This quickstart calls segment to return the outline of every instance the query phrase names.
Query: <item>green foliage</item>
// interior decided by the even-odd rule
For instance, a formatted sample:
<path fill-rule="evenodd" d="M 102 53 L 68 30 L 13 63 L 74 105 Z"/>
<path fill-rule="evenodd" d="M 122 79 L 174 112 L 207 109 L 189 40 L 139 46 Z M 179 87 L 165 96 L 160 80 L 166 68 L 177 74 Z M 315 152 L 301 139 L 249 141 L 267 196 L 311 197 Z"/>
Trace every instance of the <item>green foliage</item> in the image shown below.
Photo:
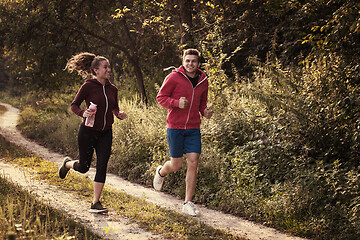
<path fill-rule="evenodd" d="M 200 42 L 199 46 L 205 46 L 206 52 L 220 52 L 226 56 L 221 58 L 221 67 L 231 79 L 231 81 L 241 81 L 243 76 L 252 76 L 254 64 L 248 61 L 249 57 L 256 56 L 260 62 L 265 63 L 270 52 L 275 57 L 286 67 L 296 65 L 303 62 L 307 57 L 316 58 L 319 50 L 331 52 L 344 56 L 342 60 L 351 66 L 352 71 L 358 72 L 359 44 L 359 3 L 353 0 L 347 1 L 330 1 L 322 0 L 310 1 L 284 0 L 270 1 L 262 0 L 256 1 L 245 0 L 241 1 L 210 1 L 214 7 L 196 5 L 197 13 L 197 27 L 202 30 L 197 37 Z"/>
<path fill-rule="evenodd" d="M 234 158 L 235 163 L 230 169 L 229 173 L 233 173 L 235 187 L 241 185 L 246 168 L 251 166 L 256 174 L 251 179 L 255 182 L 253 187 L 250 183 L 251 194 L 256 189 L 260 190 L 262 196 L 269 199 L 266 205 L 276 205 L 280 199 L 286 203 L 282 209 L 286 209 L 286 216 L 290 219 L 274 220 L 278 225 L 287 228 L 290 220 L 302 227 L 296 230 L 307 235 L 311 233 L 322 236 L 326 239 L 355 239 L 359 232 L 359 226 L 357 222 L 353 222 L 353 212 L 357 211 L 359 188 L 354 182 L 359 181 L 358 162 L 359 143 L 357 138 L 358 118 L 359 111 L 356 107 L 359 103 L 359 90 L 358 86 L 345 81 L 347 73 L 342 70 L 339 58 L 329 57 L 319 58 L 297 73 L 281 70 L 279 65 L 270 63 L 260 67 L 255 76 L 254 82 L 243 88 L 238 95 L 245 95 L 249 99 L 255 99 L 261 103 L 268 119 L 257 128 L 260 138 L 257 143 L 238 146 Z M 256 217 L 262 219 L 264 214 L 268 217 L 268 206 L 259 205 L 249 212 L 253 215 L 259 209 Z M 276 187 L 277 191 L 285 193 L 280 195 L 272 190 Z M 239 171 L 236 171 L 237 162 L 241 163 Z M 236 204 L 232 203 L 231 209 L 236 208 Z M 304 230 L 303 226 L 312 226 Z M 241 194 L 243 200 L 248 198 Z M 265 207 L 267 211 L 262 212 Z M 292 195 L 287 194 L 293 191 Z M 341 231 L 341 236 L 337 235 Z"/>
<path fill-rule="evenodd" d="M 353 107 L 358 105 L 358 86 L 343 82 L 344 73 L 338 64 L 339 58 L 325 57 L 310 64 L 301 71 L 284 71 L 277 62 L 270 62 L 266 65 L 253 61 L 259 67 L 252 82 L 230 85 L 221 71 L 208 71 L 211 81 L 210 104 L 215 113 L 212 119 L 202 121 L 203 150 L 199 171 L 195 201 L 227 212 L 244 216 L 251 219 L 267 222 L 271 225 L 304 236 L 328 239 L 353 239 L 359 232 L 359 177 L 357 157 L 359 149 L 358 128 L 358 109 Z M 165 162 L 169 158 L 165 133 L 165 124 L 166 110 L 158 105 L 143 107 L 138 99 L 122 99 L 119 105 L 130 117 L 122 121 L 116 121 L 114 127 L 113 152 L 108 170 L 134 182 L 151 185 L 154 171 L 157 165 Z M 63 109 L 64 102 L 59 102 L 60 106 L 43 104 L 53 100 L 43 99 L 38 105 L 42 111 L 23 110 L 22 118 L 30 119 L 33 133 L 39 134 L 47 121 L 45 115 L 53 116 L 50 109 Z M 167 176 L 163 190 L 183 197 L 185 189 L 185 166 L 181 171 Z M 47 141 L 52 137 L 58 148 L 73 139 L 62 140 L 67 130 L 54 136 L 49 130 Z M 63 113 L 58 119 L 59 126 L 64 126 L 74 121 L 71 116 L 67 116 Z M 76 131 L 77 127 L 73 124 L 72 131 Z M 64 147 L 69 153 L 74 150 Z"/>
<path fill-rule="evenodd" d="M 259 221 L 266 221 L 269 225 L 301 235 L 326 239 L 354 239 L 359 233 L 359 177 L 358 164 L 359 144 L 359 123 L 358 119 L 359 89 L 357 85 L 345 80 L 348 73 L 337 56 L 320 57 L 317 61 L 310 62 L 300 70 L 283 70 L 279 62 L 270 61 L 266 64 L 262 64 L 254 59 L 251 63 L 258 66 L 253 80 L 232 85 L 218 66 L 222 61 L 215 61 L 217 52 L 211 52 L 208 56 L 214 59 L 204 66 L 210 78 L 210 99 L 209 104 L 215 113 L 210 120 L 203 120 L 202 127 L 203 150 L 199 167 L 197 188 L 194 200 L 211 207 Z M 122 121 L 116 120 L 114 127 L 113 153 L 109 165 L 109 171 L 135 182 L 151 185 L 156 166 L 168 160 L 165 127 L 166 110 L 156 104 L 144 108 L 137 97 L 130 100 L 128 95 L 119 102 L 121 110 L 127 112 L 129 118 Z M 23 129 L 31 125 L 30 132 L 41 142 L 54 142 L 57 149 L 65 149 L 68 154 L 76 156 L 77 152 L 75 140 L 78 126 L 74 122 L 73 116 L 63 109 L 72 101 L 65 96 L 44 98 L 35 105 L 24 109 L 22 115 Z M 185 189 L 185 175 L 186 163 L 181 171 L 167 176 L 163 190 L 183 197 Z M 56 134 L 52 134 L 57 127 L 49 122 L 56 117 L 59 126 L 72 126 L 70 130 L 60 131 Z"/>
<path fill-rule="evenodd" d="M 359 55 L 358 56 L 359 49 L 357 45 L 352 43 L 359 41 L 360 31 L 360 4 L 355 1 L 340 1 L 325 5 L 325 1 L 321 4 L 326 6 L 328 16 L 326 21 L 323 20 L 315 22 L 311 25 L 311 31 L 304 39 L 303 43 L 309 43 L 317 50 L 323 50 L 333 52 L 343 55 L 346 62 L 356 65 Z M 330 9 L 333 9 L 332 13 Z"/>
<path fill-rule="evenodd" d="M 0 5 L 1 18 L 0 23 L 0 27 L 7 34 L 3 36 L 3 43 L 0 51 L 7 63 L 7 71 L 10 76 L 10 83 L 15 86 L 20 90 L 28 89 L 32 90 L 40 88 L 50 90 L 56 90 L 61 87 L 68 76 L 62 70 L 66 60 L 74 49 L 66 44 L 68 37 L 63 33 L 66 28 L 57 21 L 54 7 L 52 3 L 45 3 L 37 1 L 3 1 Z"/>
<path fill-rule="evenodd" d="M 88 51 L 107 56 L 112 63 L 114 76 L 112 81 L 121 83 L 122 87 L 135 91 L 138 81 L 143 81 L 147 92 L 152 93 L 156 84 L 160 84 L 163 78 L 159 69 L 178 64 L 180 32 L 180 14 L 179 5 L 173 1 L 132 1 L 134 2 L 104 0 L 86 3 L 73 0 L 35 1 L 2 1 L 0 5 L 0 30 L 5 33 L 0 38 L 1 59 L 6 62 L 4 67 L 10 78 L 10 84 L 17 87 L 21 86 L 31 90 L 41 88 L 49 90 L 60 89 L 69 83 L 70 75 L 63 71 L 66 61 L 72 55 L 81 51 Z M 242 81 L 241 76 L 252 75 L 254 65 L 247 59 L 255 55 L 263 64 L 266 60 L 269 52 L 276 56 L 284 66 L 291 66 L 302 62 L 308 57 L 316 58 L 318 50 L 332 52 L 342 56 L 344 61 L 349 64 L 349 70 L 358 73 L 359 33 L 359 4 L 356 0 L 346 1 L 326 1 L 322 0 L 312 1 L 283 0 L 271 1 L 219 1 L 190 1 L 193 9 L 193 26 L 190 30 L 195 42 L 190 47 L 205 48 L 206 52 L 222 52 L 220 68 L 224 69 L 230 81 Z"/>
<path fill-rule="evenodd" d="M 67 60 L 74 54 L 82 51 L 86 51 L 105 56 L 110 59 L 113 69 L 113 82 L 120 82 L 123 88 L 128 88 L 134 91 L 143 83 L 150 92 L 155 84 L 159 84 L 162 78 L 158 74 L 159 65 L 166 67 L 170 64 L 174 64 L 177 59 L 174 42 L 175 32 L 173 19 L 165 14 L 164 5 L 156 2 L 139 1 L 129 2 L 103 0 L 95 2 L 81 2 L 73 0 L 32 1 L 1 1 L 0 6 L 0 31 L 6 33 L 0 37 L 0 59 L 5 62 L 4 67 L 10 78 L 10 86 L 14 86 L 17 91 L 14 95 L 19 95 L 19 91 L 30 91 L 40 89 L 47 91 L 59 90 L 70 83 L 79 82 L 78 78 L 74 79 L 71 75 L 63 71 Z M 117 13 L 122 14 L 120 19 Z M 122 12 L 123 8 L 128 10 Z"/>
<path fill-rule="evenodd" d="M 119 102 L 120 109 L 128 114 L 128 119 L 121 121 L 116 121 L 114 128 L 113 152 L 114 154 L 113 160 L 110 161 L 109 165 L 110 171 L 117 173 L 117 174 L 135 182 L 148 183 L 154 167 L 154 164 L 167 158 L 166 134 L 165 127 L 165 110 L 157 105 L 144 108 L 137 98 L 131 100 L 123 100 Z"/>
<path fill-rule="evenodd" d="M 73 157 L 77 157 L 77 133 L 81 120 L 82 119 L 72 113 L 70 109 L 70 104 L 73 96 L 66 93 L 58 94 L 54 94 L 49 97 L 38 93 L 36 94 L 28 94 L 28 100 L 24 100 L 22 104 L 23 108 L 18 126 L 26 136 L 32 139 L 41 140 L 44 144 L 44 146 L 48 147 L 60 152 L 70 152 Z"/>
<path fill-rule="evenodd" d="M 359 87 L 355 84 L 348 80 L 347 72 L 343 70 L 343 66 L 339 58 L 331 56 L 325 57 L 320 56 L 317 60 L 305 67 L 297 75 L 288 71 L 282 71 L 276 66 L 263 68 L 255 83 L 253 88 L 248 89 L 249 93 L 253 92 L 255 96 L 260 96 L 272 114 L 278 114 L 287 130 L 290 137 L 297 139 L 299 151 L 312 158 L 332 162 L 340 159 L 351 167 L 355 166 L 359 163 L 356 156 L 359 150 L 358 133 L 358 123 L 357 119 L 359 114 L 358 110 L 355 106 L 359 105 Z M 289 112 L 283 116 L 281 112 Z"/>

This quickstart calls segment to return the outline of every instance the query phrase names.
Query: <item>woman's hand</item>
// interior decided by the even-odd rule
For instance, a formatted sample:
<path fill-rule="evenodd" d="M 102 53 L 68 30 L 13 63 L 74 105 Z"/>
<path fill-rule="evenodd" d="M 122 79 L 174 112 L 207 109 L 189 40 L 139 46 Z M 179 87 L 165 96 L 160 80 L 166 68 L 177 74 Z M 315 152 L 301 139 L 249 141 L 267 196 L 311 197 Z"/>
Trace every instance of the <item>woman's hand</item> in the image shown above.
<path fill-rule="evenodd" d="M 95 112 L 89 109 L 86 109 L 83 113 L 83 117 L 86 118 L 92 116 L 94 113 Z"/>
<path fill-rule="evenodd" d="M 124 112 L 119 112 L 118 114 L 118 118 L 122 120 L 123 120 L 127 118 L 127 114 Z"/>

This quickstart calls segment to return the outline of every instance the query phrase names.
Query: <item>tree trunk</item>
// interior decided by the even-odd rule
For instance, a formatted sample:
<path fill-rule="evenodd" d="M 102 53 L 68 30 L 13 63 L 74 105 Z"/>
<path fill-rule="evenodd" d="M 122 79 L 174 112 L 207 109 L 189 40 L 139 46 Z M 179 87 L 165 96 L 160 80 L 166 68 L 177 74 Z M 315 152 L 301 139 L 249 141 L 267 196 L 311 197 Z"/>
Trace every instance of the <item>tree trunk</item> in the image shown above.
<path fill-rule="evenodd" d="M 136 78 L 139 89 L 140 94 L 143 102 L 147 105 L 148 101 L 147 98 L 144 84 L 144 80 L 141 68 L 139 59 L 137 55 L 135 43 L 135 40 L 131 37 L 129 29 L 126 22 L 125 17 L 121 18 L 121 22 L 123 26 L 124 32 L 128 42 L 131 54 L 130 61 L 132 64 L 134 68 Z"/>
<path fill-rule="evenodd" d="M 194 0 L 179 0 L 180 12 L 180 25 L 181 41 L 180 39 L 181 48 L 189 47 L 193 47 L 192 26 L 193 28 L 192 19 L 192 1 Z"/>
<path fill-rule="evenodd" d="M 138 56 L 134 56 L 130 58 L 130 62 L 131 62 L 134 68 L 135 75 L 137 80 L 137 82 L 139 89 L 140 94 L 143 104 L 144 102 L 146 106 L 148 103 L 147 97 L 144 84 L 143 76 L 139 62 L 139 61 L 137 57 Z"/>

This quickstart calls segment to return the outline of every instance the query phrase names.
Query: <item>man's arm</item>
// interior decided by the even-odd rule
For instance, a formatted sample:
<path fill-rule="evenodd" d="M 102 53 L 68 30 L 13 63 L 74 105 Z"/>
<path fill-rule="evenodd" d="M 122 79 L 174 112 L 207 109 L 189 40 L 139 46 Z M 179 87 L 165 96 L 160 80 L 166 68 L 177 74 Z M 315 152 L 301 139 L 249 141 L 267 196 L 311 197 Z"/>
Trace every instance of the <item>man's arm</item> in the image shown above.
<path fill-rule="evenodd" d="M 175 99 L 171 97 L 173 91 L 175 87 L 175 82 L 171 80 L 171 75 L 169 75 L 164 81 L 164 82 L 156 98 L 158 103 L 164 107 L 168 109 L 179 107 L 179 99 Z"/>

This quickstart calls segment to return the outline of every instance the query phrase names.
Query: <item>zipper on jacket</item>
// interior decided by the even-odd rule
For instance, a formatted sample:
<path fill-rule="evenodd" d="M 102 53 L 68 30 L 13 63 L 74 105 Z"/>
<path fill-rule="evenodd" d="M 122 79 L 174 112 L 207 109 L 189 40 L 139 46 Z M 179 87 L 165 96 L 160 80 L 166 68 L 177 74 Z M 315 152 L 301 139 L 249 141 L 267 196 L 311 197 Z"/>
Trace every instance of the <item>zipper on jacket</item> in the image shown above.
<path fill-rule="evenodd" d="M 195 87 L 194 89 L 193 87 L 192 96 L 192 97 L 188 113 L 187 119 L 185 123 L 184 129 L 186 129 L 187 124 L 189 120 L 191 110 L 193 102 L 196 85 Z"/>
<path fill-rule="evenodd" d="M 187 124 L 189 120 L 191 110 L 193 102 L 195 90 L 197 86 L 203 82 L 207 79 L 207 76 L 205 76 L 203 80 L 199 82 L 198 82 L 196 86 L 192 88 L 192 97 L 188 113 L 186 123 L 185 121 L 184 129 L 186 129 Z M 179 71 L 176 71 L 182 74 L 189 82 L 191 85 L 192 87 L 192 84 L 188 77 L 183 73 Z"/>
<path fill-rule="evenodd" d="M 106 124 L 106 117 L 108 109 L 108 100 L 105 89 L 105 85 L 101 86 L 103 87 L 103 91 L 105 99 L 106 106 L 105 108 L 104 119 L 104 123 L 102 131 L 103 129 L 104 131 Z"/>

